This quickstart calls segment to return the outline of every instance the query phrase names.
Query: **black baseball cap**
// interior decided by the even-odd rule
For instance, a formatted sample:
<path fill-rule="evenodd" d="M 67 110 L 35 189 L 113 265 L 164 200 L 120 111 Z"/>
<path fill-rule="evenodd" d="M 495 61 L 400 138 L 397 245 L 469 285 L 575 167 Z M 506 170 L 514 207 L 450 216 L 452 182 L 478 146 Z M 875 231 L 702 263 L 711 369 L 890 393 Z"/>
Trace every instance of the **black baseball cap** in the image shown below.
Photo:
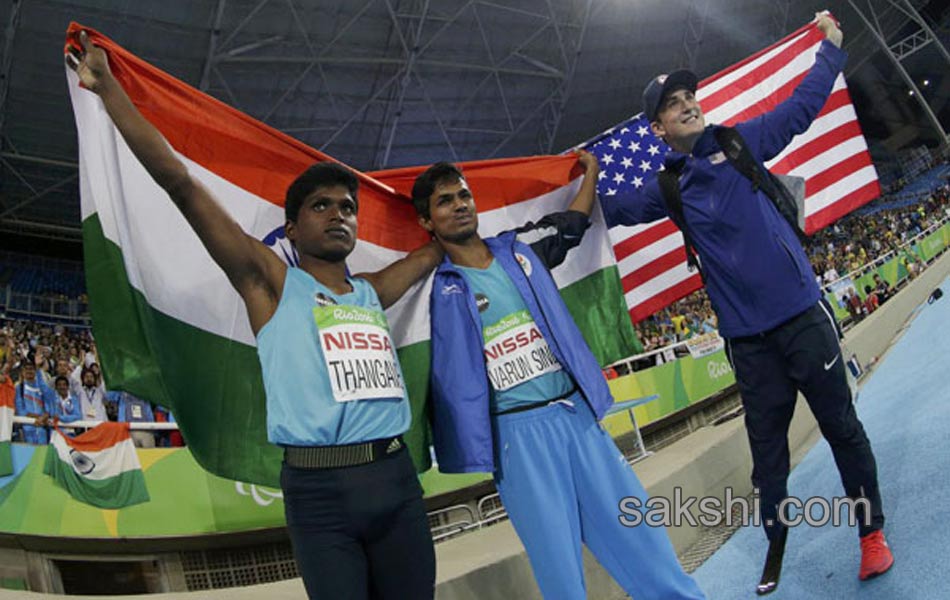
<path fill-rule="evenodd" d="M 645 89 L 643 95 L 643 111 L 647 118 L 651 122 L 655 121 L 662 103 L 667 95 L 678 89 L 686 89 L 693 93 L 697 90 L 698 78 L 694 73 L 688 70 L 679 70 L 669 74 L 662 74 L 652 79 Z"/>

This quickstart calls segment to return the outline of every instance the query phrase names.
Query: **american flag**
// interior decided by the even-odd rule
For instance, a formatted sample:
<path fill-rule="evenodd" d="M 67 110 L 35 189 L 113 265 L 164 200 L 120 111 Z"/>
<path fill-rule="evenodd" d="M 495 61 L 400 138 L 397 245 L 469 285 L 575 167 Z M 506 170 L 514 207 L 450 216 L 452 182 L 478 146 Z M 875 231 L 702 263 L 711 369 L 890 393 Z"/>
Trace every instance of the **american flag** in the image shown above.
<path fill-rule="evenodd" d="M 806 179 L 806 232 L 812 233 L 880 195 L 877 177 L 854 111 L 843 75 L 839 75 L 827 104 L 808 130 L 795 138 L 781 154 L 766 164 L 773 172 L 800 176 Z M 736 124 L 769 111 L 789 96 L 811 67 L 823 35 L 812 22 L 757 54 L 701 82 L 696 93 L 708 123 Z M 653 223 L 629 227 L 619 226 L 611 229 L 610 234 L 631 319 L 637 322 L 701 287 L 700 275 L 687 269 L 681 234 L 671 221 L 665 219 Z M 602 198 L 638 188 L 657 175 L 669 147 L 653 135 L 646 118 L 639 114 L 581 145 L 599 157 L 601 168 L 598 190 Z"/>

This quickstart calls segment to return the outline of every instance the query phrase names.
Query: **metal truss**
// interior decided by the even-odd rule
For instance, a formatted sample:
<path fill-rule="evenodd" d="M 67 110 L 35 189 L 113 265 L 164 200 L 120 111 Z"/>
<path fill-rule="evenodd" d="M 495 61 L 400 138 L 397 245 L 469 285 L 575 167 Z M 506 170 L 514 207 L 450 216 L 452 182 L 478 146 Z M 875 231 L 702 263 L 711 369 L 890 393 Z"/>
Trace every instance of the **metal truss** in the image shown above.
<path fill-rule="evenodd" d="M 695 71 L 696 67 L 696 59 L 703 43 L 705 27 L 709 8 L 709 0 L 691 0 L 688 7 L 683 42 L 683 51 L 680 61 L 680 67 Z"/>
<path fill-rule="evenodd" d="M 14 42 L 20 17 L 20 8 L 22 4 L 21 0 L 12 0 L 12 4 L 8 22 L 5 29 L 4 37 L 5 41 L 3 51 L 0 55 L 0 132 L 2 134 L 5 117 L 5 109 L 6 99 L 9 91 L 11 70 L 13 59 L 13 54 Z"/>
<path fill-rule="evenodd" d="M 28 191 L 29 195 L 9 205 L 5 202 L 0 203 L 0 222 L 4 222 L 16 217 L 18 212 L 32 204 L 51 195 L 55 192 L 74 185 L 79 178 L 78 164 L 71 162 L 45 158 L 11 152 L 1 152 L 0 157 L 0 173 L 8 173 Z M 17 167 L 16 163 L 29 164 L 58 169 L 67 173 L 55 178 L 53 183 L 39 189 L 34 185 L 40 182 L 39 177 L 32 180 Z M 43 177 L 43 182 L 50 181 L 49 177 Z M 33 229 L 37 228 L 39 224 L 34 224 Z"/>
<path fill-rule="evenodd" d="M 773 11 L 771 17 L 771 21 L 772 37 L 777 40 L 783 38 L 788 32 L 788 22 L 790 9 L 792 4 L 791 0 L 776 0 L 773 4 Z"/>
<path fill-rule="evenodd" d="M 358 128 L 364 141 L 369 130 L 376 141 L 369 154 L 360 158 L 362 168 L 383 168 L 412 159 L 399 153 L 399 140 L 419 129 L 422 117 L 453 160 L 486 158 L 506 152 L 551 152 L 571 90 L 571 85 L 594 0 L 540 0 L 526 4 L 470 0 L 445 8 L 445 4 L 426 0 L 364 0 L 328 41 L 316 43 L 308 33 L 299 10 L 300 0 L 261 0 L 231 31 L 220 30 L 231 6 L 219 0 L 199 87 L 205 89 L 219 83 L 227 102 L 240 106 L 225 66 L 263 65 L 275 70 L 293 67 L 296 77 L 265 111 L 250 110 L 252 115 L 319 146 L 319 150 L 334 152 Z M 280 6 L 294 25 L 294 39 L 303 38 L 307 53 L 262 53 L 260 48 L 287 40 L 281 35 L 236 45 L 254 36 L 246 31 L 265 7 L 272 12 Z M 325 69 L 351 66 L 365 71 L 378 66 L 374 88 L 358 104 L 341 98 L 348 90 L 333 87 Z M 389 19 L 388 40 L 367 52 L 340 52 L 349 31 L 360 26 L 378 29 L 382 10 Z M 301 88 L 320 91 L 311 125 L 297 124 L 282 128 L 282 110 Z M 494 26 L 503 18 L 518 26 L 519 42 L 499 53 L 496 27 L 490 36 L 485 23 L 488 14 L 494 15 Z M 468 48 L 480 41 L 487 60 L 467 60 L 458 57 L 449 32 L 470 31 L 464 43 Z M 433 93 L 454 75 L 477 80 L 450 102 Z M 473 135 L 484 141 L 479 156 L 464 156 L 458 149 L 469 146 Z M 484 96 L 492 96 L 492 115 L 486 109 Z M 444 80 L 436 75 L 443 72 L 450 77 Z"/>
<path fill-rule="evenodd" d="M 916 52 L 930 44 L 933 40 L 922 30 L 913 33 L 900 41 L 890 46 L 890 51 L 898 60 L 902 61 Z"/>
<path fill-rule="evenodd" d="M 950 64 L 950 54 L 925 20 L 909 0 L 886 0 L 881 7 L 877 5 L 874 0 L 866 0 L 859 6 L 859 0 L 848 0 L 850 4 L 880 47 L 890 60 L 912 93 L 936 133 L 943 149 L 950 147 L 950 140 L 936 113 L 904 66 L 903 61 L 924 47 L 933 44 L 948 64 Z M 882 16 L 886 11 L 895 12 L 901 17 L 899 26 L 891 28 L 882 25 Z M 888 41 L 896 31 L 905 27 L 909 22 L 915 26 L 915 31 L 893 43 Z"/>

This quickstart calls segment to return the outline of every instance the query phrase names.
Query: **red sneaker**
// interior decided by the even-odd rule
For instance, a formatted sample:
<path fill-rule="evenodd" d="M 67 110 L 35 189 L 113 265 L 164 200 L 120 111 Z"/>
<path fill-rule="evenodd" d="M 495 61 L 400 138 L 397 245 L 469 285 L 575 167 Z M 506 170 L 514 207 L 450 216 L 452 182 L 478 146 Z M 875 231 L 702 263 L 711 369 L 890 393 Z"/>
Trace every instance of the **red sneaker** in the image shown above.
<path fill-rule="evenodd" d="M 895 561 L 881 530 L 877 530 L 860 538 L 862 556 L 859 576 L 859 580 L 866 580 L 882 574 L 889 570 Z"/>

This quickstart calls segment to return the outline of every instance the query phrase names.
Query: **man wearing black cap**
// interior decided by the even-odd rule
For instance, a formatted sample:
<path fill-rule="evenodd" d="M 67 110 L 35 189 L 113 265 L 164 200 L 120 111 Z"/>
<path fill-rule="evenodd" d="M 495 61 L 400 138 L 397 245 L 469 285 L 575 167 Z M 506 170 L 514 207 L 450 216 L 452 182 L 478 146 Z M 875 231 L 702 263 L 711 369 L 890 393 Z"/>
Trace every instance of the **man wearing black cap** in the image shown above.
<path fill-rule="evenodd" d="M 649 83 L 643 95 L 644 111 L 654 133 L 672 147 L 664 162 L 666 174 L 627 195 L 619 193 L 603 203 L 608 225 L 633 225 L 671 216 L 698 257 L 690 262 L 701 269 L 742 397 L 753 460 L 752 482 L 761 492 L 760 516 L 770 543 L 758 594 L 770 593 L 777 587 L 788 528 L 779 521 L 779 506 L 788 494 L 789 453 L 787 435 L 798 392 L 802 392 L 832 449 L 847 495 L 856 499 L 862 555 L 859 577 L 863 580 L 888 571 L 894 560 L 882 534 L 883 518 L 875 461 L 867 436 L 855 412 L 841 357 L 838 327 L 811 273 L 811 266 L 782 204 L 772 199 L 778 195 L 762 163 L 778 155 L 796 135 L 806 131 L 827 100 L 847 55 L 840 49 L 842 33 L 828 15 L 817 15 L 817 28 L 825 35 L 811 70 L 788 99 L 770 112 L 735 126 L 734 130 L 707 124 L 695 95 L 698 77 L 687 70 L 659 76 Z M 737 134 L 750 168 L 741 173 L 730 147 Z M 750 177 L 762 177 L 755 186 Z"/>

